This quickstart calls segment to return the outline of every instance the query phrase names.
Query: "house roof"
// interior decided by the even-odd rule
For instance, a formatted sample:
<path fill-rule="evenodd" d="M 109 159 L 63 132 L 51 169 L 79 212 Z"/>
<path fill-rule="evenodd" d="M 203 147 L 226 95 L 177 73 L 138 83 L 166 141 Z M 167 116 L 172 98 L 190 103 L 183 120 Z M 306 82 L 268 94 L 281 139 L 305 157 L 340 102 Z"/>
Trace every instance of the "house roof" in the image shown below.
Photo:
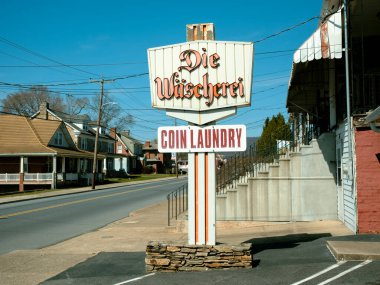
<path fill-rule="evenodd" d="M 14 115 L 0 115 L 0 156 L 13 155 L 57 155 L 81 157 L 86 157 L 91 158 L 94 153 L 81 151 L 74 148 L 62 148 L 49 146 L 49 142 L 54 135 L 58 128 L 60 128 L 63 123 L 58 121 L 37 119 L 31 120 L 25 117 Z"/>
<path fill-rule="evenodd" d="M 58 121 L 51 120 L 33 119 L 35 120 L 30 120 L 29 122 L 32 128 L 37 131 L 38 136 L 41 141 L 41 143 L 47 146 L 49 143 L 51 139 L 59 127 L 61 126 L 62 122 Z"/>
<path fill-rule="evenodd" d="M 33 130 L 33 126 L 29 123 L 27 118 L 19 116 L 11 115 L 1 115 L 0 124 L 0 154 L 14 154 L 21 153 L 19 154 L 32 153 L 49 153 L 53 155 L 54 151 L 43 145 L 38 138 Z"/>

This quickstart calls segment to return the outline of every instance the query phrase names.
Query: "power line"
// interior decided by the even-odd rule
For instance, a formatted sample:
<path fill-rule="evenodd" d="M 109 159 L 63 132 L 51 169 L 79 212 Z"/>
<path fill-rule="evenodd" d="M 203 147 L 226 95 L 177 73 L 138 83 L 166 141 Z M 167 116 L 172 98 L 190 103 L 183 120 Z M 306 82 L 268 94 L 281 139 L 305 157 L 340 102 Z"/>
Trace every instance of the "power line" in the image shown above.
<path fill-rule="evenodd" d="M 90 72 L 89 72 L 79 68 L 67 65 L 51 58 L 31 50 L 23 46 L 9 40 L 5 38 L 0 36 L 0 41 L 4 43 L 14 47 L 28 53 L 38 57 L 52 62 L 61 66 L 67 67 L 80 72 L 99 77 L 100 76 L 94 73 Z"/>
<path fill-rule="evenodd" d="M 283 33 L 290 31 L 311 21 L 316 19 L 320 19 L 320 17 L 318 16 L 314 16 L 304 21 L 287 28 L 280 31 L 276 33 L 266 36 L 265 37 L 258 40 L 254 41 L 255 44 L 259 43 L 274 37 L 278 36 Z"/>

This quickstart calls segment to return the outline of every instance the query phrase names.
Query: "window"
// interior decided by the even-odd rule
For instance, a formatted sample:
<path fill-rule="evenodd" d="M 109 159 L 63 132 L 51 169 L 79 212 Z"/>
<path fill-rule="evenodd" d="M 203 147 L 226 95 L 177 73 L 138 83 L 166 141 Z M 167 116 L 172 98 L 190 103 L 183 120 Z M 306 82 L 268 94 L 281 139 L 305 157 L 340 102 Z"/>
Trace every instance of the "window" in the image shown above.
<path fill-rule="evenodd" d="M 114 143 L 109 143 L 108 146 L 108 153 L 114 153 Z"/>
<path fill-rule="evenodd" d="M 117 148 L 117 153 L 122 153 L 122 145 L 118 145 Z"/>
<path fill-rule="evenodd" d="M 57 145 L 62 146 L 63 144 L 63 134 L 61 132 L 57 132 L 54 137 L 54 144 Z"/>
<path fill-rule="evenodd" d="M 88 145 L 88 141 L 87 138 L 81 138 L 81 144 L 80 148 L 84 150 L 86 150 Z"/>

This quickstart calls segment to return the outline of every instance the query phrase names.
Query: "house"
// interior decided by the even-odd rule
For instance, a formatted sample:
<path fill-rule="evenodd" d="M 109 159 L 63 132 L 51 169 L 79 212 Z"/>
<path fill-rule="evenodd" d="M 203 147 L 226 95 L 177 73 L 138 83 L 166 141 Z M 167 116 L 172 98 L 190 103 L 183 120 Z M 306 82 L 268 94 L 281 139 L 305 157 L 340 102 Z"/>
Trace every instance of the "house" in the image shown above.
<path fill-rule="evenodd" d="M 150 167 L 152 168 L 154 173 L 162 173 L 167 170 L 170 170 L 172 167 L 171 153 L 159 153 L 157 144 L 149 141 L 146 141 L 142 149 L 144 159 L 142 161 L 143 167 Z"/>
<path fill-rule="evenodd" d="M 30 119 L 22 116 L 1 114 L 0 117 L 0 184 L 5 185 L 19 185 L 19 190 L 24 191 L 24 185 L 38 185 L 47 184 L 54 188 L 61 184 L 74 183 L 89 184 L 92 176 L 93 153 L 83 150 L 78 149 L 71 136 L 67 127 L 63 122 L 56 120 Z M 98 155 L 98 161 L 99 167 L 101 167 L 104 156 Z M 97 178 L 102 181 L 103 177 L 100 173 Z"/>
<path fill-rule="evenodd" d="M 43 102 L 40 106 L 39 111 L 32 116 L 32 119 L 55 120 L 62 121 L 66 126 L 73 141 L 78 149 L 90 152 L 94 152 L 95 142 L 97 123 L 90 120 L 89 115 L 80 115 L 72 116 L 62 112 L 51 110 L 47 102 Z M 98 153 L 103 155 L 104 159 L 102 167 L 97 169 L 106 174 L 109 171 L 115 170 L 115 160 L 122 159 L 125 155 L 115 153 L 115 139 L 108 134 L 107 129 L 103 126 L 99 126 Z"/>
<path fill-rule="evenodd" d="M 287 105 L 288 111 L 294 119 L 294 129 L 302 130 L 296 134 L 311 132 L 317 137 L 329 135 L 331 138 L 322 154 L 332 157 L 335 174 L 335 185 L 337 200 L 337 216 L 344 224 L 355 233 L 380 233 L 380 133 L 375 131 L 377 119 L 366 120 L 367 116 L 380 105 L 380 55 L 378 49 L 380 42 L 380 4 L 379 0 L 349 1 L 347 21 L 348 29 L 344 25 L 344 11 L 341 1 L 333 0 L 325 0 L 322 5 L 321 20 L 317 29 L 294 54 L 292 71 L 288 90 Z"/>
<path fill-rule="evenodd" d="M 115 149 L 116 153 L 124 156 L 115 158 L 114 162 L 114 166 L 115 170 L 124 170 L 128 173 L 140 173 L 142 168 L 140 162 L 139 164 L 140 160 L 143 156 L 142 148 L 142 144 L 136 139 L 130 136 L 130 132 L 128 131 L 117 132 L 116 128 L 110 128 L 110 136 L 115 139 Z"/>

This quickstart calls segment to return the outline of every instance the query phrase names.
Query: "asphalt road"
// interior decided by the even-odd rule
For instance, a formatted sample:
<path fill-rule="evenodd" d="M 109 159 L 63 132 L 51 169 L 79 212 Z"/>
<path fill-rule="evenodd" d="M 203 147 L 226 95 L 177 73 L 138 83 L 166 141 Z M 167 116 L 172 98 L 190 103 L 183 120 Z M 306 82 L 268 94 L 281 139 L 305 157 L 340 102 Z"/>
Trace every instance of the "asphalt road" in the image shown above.
<path fill-rule="evenodd" d="M 159 273 L 151 274 L 146 273 L 144 262 L 145 253 L 109 253 L 103 252 L 42 283 L 42 285 L 68 284 L 75 285 L 91 285 L 100 284 L 119 285 L 123 284 L 148 285 L 190 285 L 194 284 L 205 285 L 219 284 L 224 285 L 230 285 L 234 284 L 241 285 L 247 284 L 270 285 L 282 284 L 295 285 L 303 284 L 307 285 L 316 284 L 322 285 L 329 284 L 335 285 L 342 284 L 369 285 L 380 285 L 380 261 L 369 261 L 365 262 L 359 261 L 337 262 L 330 253 L 326 246 L 326 239 L 336 239 L 323 234 L 319 235 L 309 235 L 305 234 L 249 240 L 253 243 L 254 268 L 250 269 L 215 270 L 204 272 Z"/>
<path fill-rule="evenodd" d="M 127 217 L 133 211 L 165 200 L 168 193 L 187 183 L 186 179 L 181 178 L 172 180 L 149 182 L 141 184 L 75 194 L 12 203 L 0 205 L 0 255 L 19 249 L 33 249 L 45 247 L 88 232 L 97 229 L 117 220 Z"/>

